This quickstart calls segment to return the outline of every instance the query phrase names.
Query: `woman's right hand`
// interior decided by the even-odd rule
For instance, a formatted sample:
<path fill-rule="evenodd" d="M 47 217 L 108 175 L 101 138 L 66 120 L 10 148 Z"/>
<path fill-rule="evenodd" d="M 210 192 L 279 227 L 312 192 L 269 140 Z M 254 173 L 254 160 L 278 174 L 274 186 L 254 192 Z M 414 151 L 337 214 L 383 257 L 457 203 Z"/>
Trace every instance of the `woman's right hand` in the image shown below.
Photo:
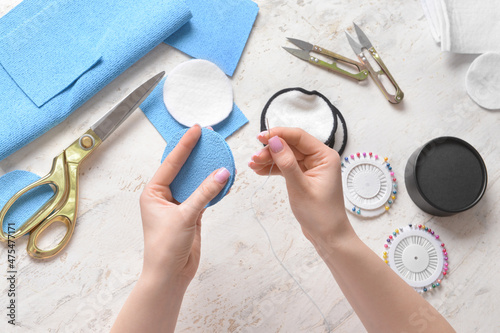
<path fill-rule="evenodd" d="M 343 200 L 340 158 L 336 152 L 302 130 L 289 128 L 272 128 L 270 137 L 268 132 L 263 132 L 258 138 L 262 143 L 267 144 L 265 148 L 253 156 L 249 166 L 259 175 L 268 175 L 273 162 L 278 166 L 271 169 L 272 174 L 280 174 L 285 178 L 291 207 L 295 216 L 300 223 L 305 236 L 311 241 L 329 268 L 348 300 L 368 331 L 378 332 L 387 331 L 387 322 L 391 322 L 391 329 L 395 331 L 422 332 L 455 332 L 448 322 L 422 297 L 417 293 L 357 237 L 347 218 Z"/>
<path fill-rule="evenodd" d="M 345 213 L 341 176 L 341 165 L 338 153 L 302 129 L 277 127 L 259 134 L 258 140 L 267 146 L 252 156 L 249 166 L 255 172 L 260 175 L 268 175 L 270 171 L 274 175 L 282 175 L 285 179 L 291 207 L 294 214 L 301 225 L 304 234 L 313 244 L 321 255 L 326 245 L 331 246 L 336 244 L 343 239 L 347 240 L 356 236 Z"/>

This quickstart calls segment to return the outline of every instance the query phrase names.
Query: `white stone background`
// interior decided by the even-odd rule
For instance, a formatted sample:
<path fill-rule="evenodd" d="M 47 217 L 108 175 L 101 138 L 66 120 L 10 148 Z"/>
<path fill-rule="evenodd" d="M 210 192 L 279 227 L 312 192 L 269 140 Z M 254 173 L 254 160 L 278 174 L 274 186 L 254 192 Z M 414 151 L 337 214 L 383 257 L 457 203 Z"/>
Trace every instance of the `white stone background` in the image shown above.
<path fill-rule="evenodd" d="M 268 242 L 251 209 L 250 198 L 265 180 L 246 167 L 251 155 L 261 147 L 255 138 L 259 130 L 259 116 L 266 101 L 280 89 L 298 86 L 323 93 L 341 110 L 347 120 L 350 137 L 346 152 L 371 151 L 389 157 L 400 183 L 398 199 L 389 213 L 370 221 L 351 215 L 351 222 L 362 240 L 379 255 L 389 231 L 409 223 L 424 223 L 440 234 L 449 251 L 450 273 L 440 288 L 425 296 L 459 332 L 491 332 L 500 330 L 499 242 L 500 228 L 498 223 L 500 175 L 498 147 L 500 137 L 498 112 L 481 109 L 466 94 L 464 82 L 466 71 L 476 56 L 442 53 L 432 38 L 419 1 L 381 1 L 257 0 L 260 11 L 236 72 L 231 79 L 236 102 L 251 122 L 226 140 L 234 153 L 238 174 L 230 195 L 206 212 L 203 223 L 201 265 L 184 299 L 177 327 L 177 332 L 325 332 L 325 327 L 317 310 L 272 256 Z M 49 261 L 34 261 L 25 252 L 26 239 L 18 241 L 18 326 L 14 330 L 6 324 L 5 309 L 7 292 L 5 279 L 0 288 L 0 332 L 107 332 L 140 274 L 143 252 L 143 240 L 138 201 L 140 193 L 159 165 L 165 142 L 141 112 L 136 112 L 81 167 L 78 223 L 72 240 L 60 255 Z M 457 136 L 469 142 L 481 153 L 488 168 L 489 181 L 486 195 L 472 210 L 450 217 L 434 217 L 421 211 L 411 201 L 403 183 L 404 166 L 411 153 L 430 139 L 444 135 Z M 283 180 L 273 177 L 254 199 L 254 205 L 269 233 L 277 254 L 323 311 L 334 332 L 361 332 L 364 328 L 315 250 L 304 237 L 290 210 Z M 171 70 L 189 57 L 163 43 L 121 75 L 62 123 L 0 163 L 0 174 L 17 169 L 29 170 L 40 175 L 47 173 L 55 156 L 131 90 L 156 73 Z M 286 36 L 309 41 L 351 58 L 356 58 L 344 35 L 344 30 L 351 31 L 354 20 L 367 34 L 405 93 L 404 102 L 396 106 L 389 104 L 371 79 L 362 84 L 310 65 L 280 49 L 287 45 Z M 7 13 L 20 0 L 2 0 L 0 15 Z M 7 258 L 5 246 L 1 246 L 0 258 Z M 5 260 L 1 259 L 1 270 L 6 271 Z"/>

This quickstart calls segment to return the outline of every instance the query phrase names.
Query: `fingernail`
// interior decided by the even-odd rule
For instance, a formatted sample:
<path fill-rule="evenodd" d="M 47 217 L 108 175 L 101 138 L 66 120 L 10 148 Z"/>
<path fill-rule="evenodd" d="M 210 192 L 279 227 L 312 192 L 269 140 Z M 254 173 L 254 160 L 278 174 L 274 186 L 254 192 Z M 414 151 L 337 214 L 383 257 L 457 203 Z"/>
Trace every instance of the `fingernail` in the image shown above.
<path fill-rule="evenodd" d="M 214 175 L 214 179 L 219 183 L 225 183 L 228 179 L 230 175 L 230 173 L 226 168 L 222 168 Z"/>
<path fill-rule="evenodd" d="M 266 130 L 267 131 L 263 131 L 258 134 L 257 138 L 262 137 L 266 137 L 264 136 L 268 135 L 268 131 Z"/>
<path fill-rule="evenodd" d="M 206 128 L 213 131 L 214 130 L 213 127 L 209 126 L 207 127 Z"/>
<path fill-rule="evenodd" d="M 268 143 L 270 148 L 273 153 L 278 153 L 283 150 L 283 145 L 279 137 L 278 136 L 274 136 L 268 140 Z"/>
<path fill-rule="evenodd" d="M 260 156 L 263 151 L 263 149 L 260 150 L 253 155 L 251 159 L 254 160 L 254 157 L 256 157 Z"/>

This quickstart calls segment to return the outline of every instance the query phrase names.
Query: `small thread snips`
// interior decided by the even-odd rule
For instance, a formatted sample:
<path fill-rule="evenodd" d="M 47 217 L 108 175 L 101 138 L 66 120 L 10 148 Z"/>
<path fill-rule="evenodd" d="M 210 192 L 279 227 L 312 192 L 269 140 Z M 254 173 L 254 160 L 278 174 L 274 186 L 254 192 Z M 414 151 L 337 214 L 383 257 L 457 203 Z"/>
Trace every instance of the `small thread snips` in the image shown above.
<path fill-rule="evenodd" d="M 361 81 L 371 76 L 388 101 L 395 104 L 399 103 L 403 100 L 404 94 L 400 88 L 377 52 L 363 31 L 357 25 L 353 23 L 359 42 L 346 32 L 346 36 L 351 47 L 357 56 L 360 62 L 348 58 L 320 47 L 304 41 L 292 38 L 287 38 L 290 42 L 300 48 L 297 49 L 282 47 L 287 51 L 293 55 L 310 63 L 327 69 L 351 78 Z M 381 75 L 385 75 L 394 87 L 396 93 L 390 94 L 384 86 L 379 77 Z M 380 71 L 375 71 L 368 61 L 362 49 L 367 50 L 380 68 Z M 350 72 L 338 67 L 337 62 L 356 68 L 358 72 Z M 310 54 L 311 52 L 323 55 L 332 60 L 332 63 L 326 62 Z"/>

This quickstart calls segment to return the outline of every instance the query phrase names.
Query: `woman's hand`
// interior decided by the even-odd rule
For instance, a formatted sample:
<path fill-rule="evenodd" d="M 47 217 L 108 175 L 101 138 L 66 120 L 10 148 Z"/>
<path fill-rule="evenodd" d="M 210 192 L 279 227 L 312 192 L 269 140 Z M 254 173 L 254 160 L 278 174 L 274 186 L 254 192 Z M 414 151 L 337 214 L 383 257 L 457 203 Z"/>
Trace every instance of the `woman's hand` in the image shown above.
<path fill-rule="evenodd" d="M 326 243 L 331 244 L 341 238 L 356 236 L 348 220 L 345 212 L 341 178 L 341 166 L 339 154 L 303 130 L 296 128 L 285 128 L 277 127 L 259 134 L 258 140 L 267 146 L 252 156 L 249 166 L 259 175 L 268 175 L 274 163 L 271 173 L 275 175 L 281 175 L 285 178 L 291 207 L 294 214 L 301 225 L 304 234 L 318 250 Z"/>
<path fill-rule="evenodd" d="M 201 128 L 196 125 L 187 131 L 179 143 L 166 158 L 141 195 L 140 202 L 145 244 L 143 274 L 152 275 L 166 279 L 179 279 L 189 284 L 197 270 L 200 258 L 200 242 L 201 220 L 204 208 L 224 187 L 230 175 L 228 170 L 224 168 L 214 171 L 187 200 L 180 204 L 174 201 L 169 186 L 189 156 L 201 135 Z"/>
<path fill-rule="evenodd" d="M 174 201 L 169 187 L 195 146 L 201 135 L 201 128 L 196 125 L 186 132 L 179 143 L 167 157 L 141 195 L 140 202 L 145 244 L 143 272 L 119 314 L 111 331 L 116 332 L 174 332 L 184 293 L 197 270 L 200 258 L 200 243 L 201 219 L 205 206 L 222 190 L 230 175 L 225 168 L 214 171 L 187 200 L 180 204 Z"/>
<path fill-rule="evenodd" d="M 249 166 L 259 175 L 268 175 L 273 162 L 278 166 L 272 169 L 271 174 L 281 174 L 285 178 L 292 210 L 300 224 L 305 235 L 313 244 L 329 268 L 348 300 L 368 331 L 378 332 L 387 331 L 387 322 L 391 322 L 391 330 L 399 332 L 454 332 L 452 328 L 442 316 L 404 281 L 356 236 L 346 216 L 343 199 L 341 178 L 340 161 L 338 154 L 313 137 L 302 130 L 289 128 L 272 128 L 270 138 L 268 132 L 261 133 L 258 138 L 263 143 L 268 145 L 253 156 Z"/>

